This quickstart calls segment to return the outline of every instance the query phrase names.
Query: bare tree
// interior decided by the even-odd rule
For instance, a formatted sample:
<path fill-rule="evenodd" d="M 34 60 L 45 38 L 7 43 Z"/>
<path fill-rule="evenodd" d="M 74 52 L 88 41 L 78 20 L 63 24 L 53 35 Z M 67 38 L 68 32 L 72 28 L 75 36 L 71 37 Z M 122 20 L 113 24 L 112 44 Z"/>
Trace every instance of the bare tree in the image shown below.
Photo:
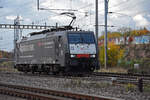
<path fill-rule="evenodd" d="M 131 36 L 130 35 L 130 33 L 132 29 L 127 27 L 121 27 L 123 28 L 119 28 L 118 31 L 118 32 L 122 33 L 122 34 L 124 38 L 124 44 L 128 43 L 127 42 L 127 37 Z"/>

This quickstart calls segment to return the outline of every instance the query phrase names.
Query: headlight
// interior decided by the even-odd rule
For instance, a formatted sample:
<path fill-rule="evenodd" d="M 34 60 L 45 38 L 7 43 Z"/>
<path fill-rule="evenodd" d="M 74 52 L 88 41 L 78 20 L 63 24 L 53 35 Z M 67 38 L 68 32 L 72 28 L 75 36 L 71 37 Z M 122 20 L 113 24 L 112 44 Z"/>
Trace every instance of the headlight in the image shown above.
<path fill-rule="evenodd" d="M 95 55 L 90 55 L 90 57 L 95 58 L 97 56 Z"/>
<path fill-rule="evenodd" d="M 76 57 L 76 55 L 70 55 L 71 58 Z"/>

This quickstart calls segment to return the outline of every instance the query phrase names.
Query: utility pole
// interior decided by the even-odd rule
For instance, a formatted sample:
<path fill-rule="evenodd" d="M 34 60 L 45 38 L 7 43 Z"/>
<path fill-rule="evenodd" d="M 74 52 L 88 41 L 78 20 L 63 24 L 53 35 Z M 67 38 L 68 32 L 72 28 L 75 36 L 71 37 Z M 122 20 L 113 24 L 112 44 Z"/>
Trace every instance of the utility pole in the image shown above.
<path fill-rule="evenodd" d="M 98 0 L 95 0 L 95 32 L 97 45 L 97 56 L 98 54 L 97 58 L 99 59 L 99 53 L 98 40 L 98 33 L 99 31 L 98 26 L 99 28 L 98 23 Z M 99 63 L 98 66 L 99 68 Z M 98 69 L 98 68 L 97 67 L 97 69 Z"/>
<path fill-rule="evenodd" d="M 107 53 L 107 22 L 108 8 L 108 4 L 109 0 L 105 0 L 105 5 L 104 3 L 105 7 L 105 30 L 104 41 L 105 55 L 105 69 L 107 69 L 107 56 L 108 58 Z"/>
<path fill-rule="evenodd" d="M 96 11 L 95 22 L 95 30 L 97 45 L 98 43 L 98 0 L 95 1 L 96 6 L 95 11 Z"/>
<path fill-rule="evenodd" d="M 17 50 L 17 45 L 16 45 L 18 38 L 19 40 L 19 34 L 20 36 L 19 31 L 19 27 L 18 26 L 20 25 L 19 16 L 17 16 L 17 17 L 14 21 L 14 60 L 17 61 L 17 52 L 16 54 Z"/>
<path fill-rule="evenodd" d="M 37 0 L 37 8 L 39 11 L 39 0 Z"/>

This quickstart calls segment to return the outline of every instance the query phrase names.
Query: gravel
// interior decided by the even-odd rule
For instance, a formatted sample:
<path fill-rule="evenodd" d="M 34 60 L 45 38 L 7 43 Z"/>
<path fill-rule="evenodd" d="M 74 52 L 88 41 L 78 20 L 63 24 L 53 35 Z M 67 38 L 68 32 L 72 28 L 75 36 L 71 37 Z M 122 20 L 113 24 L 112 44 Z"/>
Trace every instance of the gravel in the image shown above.
<path fill-rule="evenodd" d="M 0 94 L 0 100 L 26 100 L 28 99 L 24 99 L 16 97 L 9 96 Z"/>
<path fill-rule="evenodd" d="M 0 82 L 12 84 L 18 85 L 22 85 L 34 87 L 50 89 L 56 90 L 65 91 L 76 93 L 81 93 L 94 95 L 101 96 L 111 97 L 123 99 L 128 100 L 150 100 L 150 92 L 146 92 L 142 93 L 138 92 L 138 91 L 137 87 L 133 85 L 134 86 L 122 85 L 115 85 L 111 83 L 102 81 L 93 81 L 82 78 L 56 78 L 49 76 L 42 76 L 28 75 L 16 73 L 0 73 Z"/>

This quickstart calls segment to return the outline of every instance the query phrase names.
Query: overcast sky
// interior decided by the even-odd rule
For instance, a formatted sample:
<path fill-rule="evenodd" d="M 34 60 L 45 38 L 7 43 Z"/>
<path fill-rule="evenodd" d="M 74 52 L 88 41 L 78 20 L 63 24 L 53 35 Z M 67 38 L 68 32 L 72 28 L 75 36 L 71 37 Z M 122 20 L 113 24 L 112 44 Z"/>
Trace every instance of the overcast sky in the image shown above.
<path fill-rule="evenodd" d="M 35 23 L 33 24 L 44 25 L 46 21 L 48 26 L 49 25 L 55 25 L 56 21 L 59 25 L 68 25 L 71 20 L 71 18 L 66 16 L 58 15 L 63 12 L 65 11 L 53 11 L 49 10 L 45 11 L 38 11 L 37 8 L 37 0 L 0 0 L 0 6 L 4 8 L 0 8 L 0 23 L 2 23 L 13 24 L 13 20 L 15 19 L 17 15 L 20 16 L 21 22 L 21 24 L 30 24 L 33 22 Z M 112 14 L 108 14 L 108 25 L 112 25 L 117 26 L 113 28 L 109 28 L 107 29 L 111 31 L 115 31 L 118 29 L 122 27 L 130 27 L 133 29 L 138 29 L 142 27 L 146 27 L 146 28 L 150 29 L 150 9 L 149 4 L 150 6 L 150 0 L 109 0 L 109 12 L 117 12 Z M 75 12 L 74 12 L 77 17 L 77 19 L 74 25 L 74 26 L 78 26 L 83 29 L 86 30 L 90 30 L 94 31 L 95 19 L 95 0 L 40 0 L 40 8 L 59 9 L 68 9 L 79 10 Z M 13 48 L 13 30 L 4 29 L 0 29 L 0 49 L 7 50 L 11 51 Z M 104 23 L 104 0 L 99 0 L 99 25 L 103 25 Z M 103 31 L 105 27 L 99 27 L 99 35 L 101 35 L 101 31 Z M 29 30 L 23 30 L 23 35 L 27 35 L 29 32 Z M 32 30 L 30 31 L 34 31 L 36 30 Z"/>

